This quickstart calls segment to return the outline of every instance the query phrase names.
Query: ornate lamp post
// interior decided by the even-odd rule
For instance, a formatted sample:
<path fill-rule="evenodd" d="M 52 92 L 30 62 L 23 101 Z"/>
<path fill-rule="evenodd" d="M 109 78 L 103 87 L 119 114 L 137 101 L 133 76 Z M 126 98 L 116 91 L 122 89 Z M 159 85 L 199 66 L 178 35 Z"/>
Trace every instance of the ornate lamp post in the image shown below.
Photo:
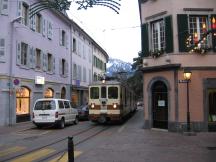
<path fill-rule="evenodd" d="M 187 70 L 185 70 L 183 75 L 184 79 L 185 80 L 179 80 L 179 83 L 186 83 L 187 87 L 187 132 L 191 132 L 191 129 L 190 124 L 191 124 L 190 120 L 190 116 L 189 103 L 189 82 L 190 84 L 192 72 Z"/>
<path fill-rule="evenodd" d="M 189 102 L 189 83 L 191 80 L 190 81 L 192 73 L 189 71 L 184 71 L 184 80 L 187 85 L 187 132 L 191 132 L 190 121 L 190 117 Z"/>

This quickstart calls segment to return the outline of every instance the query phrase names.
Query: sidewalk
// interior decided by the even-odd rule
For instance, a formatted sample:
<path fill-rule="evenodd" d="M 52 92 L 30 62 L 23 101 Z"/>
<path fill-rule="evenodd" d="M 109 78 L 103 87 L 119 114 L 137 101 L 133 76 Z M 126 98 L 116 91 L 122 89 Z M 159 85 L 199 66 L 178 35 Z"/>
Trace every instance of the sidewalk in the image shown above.
<path fill-rule="evenodd" d="M 27 121 L 29 122 L 24 122 L 15 124 L 11 126 L 0 126 L 0 134 L 5 134 L 16 131 L 22 131 L 33 128 L 35 127 L 31 121 Z"/>
<path fill-rule="evenodd" d="M 124 125 L 113 134 L 113 130 L 107 133 L 102 134 L 85 145 L 90 145 L 83 153 L 83 154 L 74 160 L 77 162 L 84 162 L 82 161 L 91 162 L 216 162 L 216 132 L 212 133 L 206 132 L 201 133 L 197 133 L 196 136 L 186 136 L 182 134 L 178 133 L 174 133 L 165 131 L 143 129 L 141 119 L 142 113 L 138 112 L 129 122 Z M 81 150 L 85 148 L 84 144 L 76 149 Z"/>

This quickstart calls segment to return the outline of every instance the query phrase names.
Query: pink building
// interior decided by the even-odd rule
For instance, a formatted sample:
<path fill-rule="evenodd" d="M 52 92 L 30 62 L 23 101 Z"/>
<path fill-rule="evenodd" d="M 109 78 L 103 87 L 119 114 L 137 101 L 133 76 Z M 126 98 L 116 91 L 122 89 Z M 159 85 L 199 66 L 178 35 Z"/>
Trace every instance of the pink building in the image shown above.
<path fill-rule="evenodd" d="M 216 130 L 216 30 L 216 5 L 215 0 L 166 0 L 139 0 L 141 25 L 142 27 L 142 50 L 141 54 L 143 58 L 143 65 L 142 67 L 144 83 L 143 87 L 144 93 L 144 128 L 156 128 L 167 129 L 170 131 L 183 131 L 190 127 L 191 131 L 209 131 Z M 183 75 L 185 71 L 190 71 L 192 75 L 188 83 L 188 87 Z"/>

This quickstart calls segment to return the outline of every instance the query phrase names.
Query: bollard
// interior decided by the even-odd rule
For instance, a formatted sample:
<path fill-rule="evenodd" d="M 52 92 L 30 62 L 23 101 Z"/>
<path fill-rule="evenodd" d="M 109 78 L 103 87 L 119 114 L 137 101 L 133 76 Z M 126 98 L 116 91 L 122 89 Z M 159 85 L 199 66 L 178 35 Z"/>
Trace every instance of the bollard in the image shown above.
<path fill-rule="evenodd" d="M 73 137 L 68 137 L 68 162 L 74 162 L 74 148 Z"/>

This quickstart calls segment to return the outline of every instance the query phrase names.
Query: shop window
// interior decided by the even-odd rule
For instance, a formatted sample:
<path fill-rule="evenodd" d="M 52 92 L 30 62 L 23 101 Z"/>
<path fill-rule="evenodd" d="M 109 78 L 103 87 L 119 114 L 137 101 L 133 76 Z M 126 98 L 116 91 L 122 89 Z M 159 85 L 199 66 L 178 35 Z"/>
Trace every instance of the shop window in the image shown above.
<path fill-rule="evenodd" d="M 28 114 L 30 113 L 30 90 L 24 87 L 20 87 L 22 88 L 17 89 L 16 94 L 16 113 L 17 115 Z"/>
<path fill-rule="evenodd" d="M 46 90 L 44 94 L 44 97 L 47 98 L 53 98 L 54 96 L 54 91 L 50 88 L 46 89 Z"/>

